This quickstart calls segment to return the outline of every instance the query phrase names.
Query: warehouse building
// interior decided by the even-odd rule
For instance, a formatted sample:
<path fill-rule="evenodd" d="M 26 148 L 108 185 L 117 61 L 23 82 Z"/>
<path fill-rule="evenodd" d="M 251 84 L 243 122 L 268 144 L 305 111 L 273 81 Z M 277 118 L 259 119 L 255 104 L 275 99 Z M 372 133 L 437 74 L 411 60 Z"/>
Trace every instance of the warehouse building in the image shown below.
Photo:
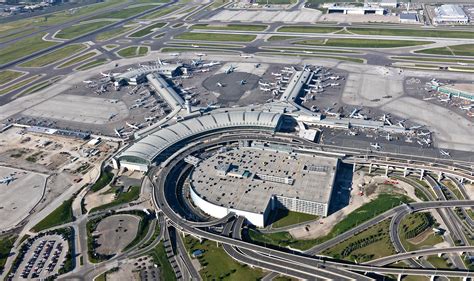
<path fill-rule="evenodd" d="M 195 205 L 208 214 L 217 218 L 225 217 L 229 213 L 245 216 L 248 221 L 259 227 L 263 227 L 269 223 L 268 219 L 271 212 L 277 209 L 286 209 L 292 211 L 321 216 L 327 216 L 338 164 L 337 158 L 319 156 L 295 152 L 287 147 L 281 149 L 277 146 L 273 149 L 257 145 L 248 147 L 241 147 L 216 154 L 200 162 L 190 176 L 190 195 Z"/>
<path fill-rule="evenodd" d="M 442 5 L 439 7 L 435 8 L 435 16 L 433 20 L 434 25 L 435 24 L 466 24 L 470 21 L 468 17 L 464 11 L 461 6 L 457 5 L 449 4 L 445 4 L 447 5 Z"/>

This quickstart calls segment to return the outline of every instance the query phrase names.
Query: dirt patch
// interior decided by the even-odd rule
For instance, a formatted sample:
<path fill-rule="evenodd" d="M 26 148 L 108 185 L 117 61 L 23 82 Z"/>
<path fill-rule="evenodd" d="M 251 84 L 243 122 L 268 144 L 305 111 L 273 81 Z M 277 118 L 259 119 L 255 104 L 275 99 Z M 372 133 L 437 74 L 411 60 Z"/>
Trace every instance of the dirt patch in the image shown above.
<path fill-rule="evenodd" d="M 104 218 L 98 225 L 96 229 L 100 236 L 97 239 L 98 244 L 100 245 L 97 249 L 97 253 L 105 255 L 113 255 L 121 251 L 129 244 L 133 241 L 137 234 L 138 226 L 140 221 L 140 217 L 132 215 L 115 215 Z"/>

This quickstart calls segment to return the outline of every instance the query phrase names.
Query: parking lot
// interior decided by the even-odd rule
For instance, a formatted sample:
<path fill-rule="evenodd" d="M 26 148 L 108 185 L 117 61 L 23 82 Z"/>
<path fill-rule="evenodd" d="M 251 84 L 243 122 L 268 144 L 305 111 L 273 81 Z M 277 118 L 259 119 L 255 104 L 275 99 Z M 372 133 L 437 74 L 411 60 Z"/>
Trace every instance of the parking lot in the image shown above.
<path fill-rule="evenodd" d="M 96 241 L 100 246 L 96 250 L 97 253 L 104 255 L 113 255 L 120 252 L 122 250 L 133 241 L 137 233 L 140 217 L 126 214 L 119 215 L 115 215 L 107 217 L 100 221 L 94 234 L 99 236 Z"/>
<path fill-rule="evenodd" d="M 59 269 L 63 267 L 64 260 L 68 250 L 68 243 L 60 235 L 49 235 L 36 239 L 29 247 L 29 249 L 25 256 L 23 261 L 21 264 L 17 273 L 20 279 L 43 279 L 58 273 Z"/>

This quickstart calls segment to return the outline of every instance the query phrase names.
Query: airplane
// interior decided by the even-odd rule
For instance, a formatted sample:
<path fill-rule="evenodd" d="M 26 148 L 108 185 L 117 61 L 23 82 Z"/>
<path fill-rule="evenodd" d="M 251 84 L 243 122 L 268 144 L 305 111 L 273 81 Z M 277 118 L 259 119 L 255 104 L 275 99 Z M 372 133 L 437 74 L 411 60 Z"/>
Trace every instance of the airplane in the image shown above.
<path fill-rule="evenodd" d="M 332 87 L 340 86 L 340 83 L 330 83 L 329 85 Z"/>
<path fill-rule="evenodd" d="M 314 52 L 310 51 L 303 51 L 303 53 L 312 54 Z"/>
<path fill-rule="evenodd" d="M 145 121 L 148 121 L 146 122 L 151 121 L 152 121 L 157 117 L 153 116 L 149 116 L 151 117 L 145 117 Z"/>
<path fill-rule="evenodd" d="M 393 124 L 389 118 L 389 116 L 385 114 L 384 114 L 382 118 L 382 120 L 388 124 L 390 126 L 394 125 Z"/>
<path fill-rule="evenodd" d="M 328 79 L 335 80 L 339 80 L 340 78 L 340 76 L 335 75 L 337 76 L 332 76 L 328 77 Z"/>
<path fill-rule="evenodd" d="M 352 136 L 354 136 L 358 135 L 358 132 L 350 130 L 349 130 L 348 134 Z"/>
<path fill-rule="evenodd" d="M 266 92 L 268 92 L 272 90 L 269 88 L 260 87 L 260 90 Z"/>
<path fill-rule="evenodd" d="M 435 97 L 430 97 L 426 98 L 423 98 L 423 101 L 427 101 L 435 99 Z"/>
<path fill-rule="evenodd" d="M 194 48 L 198 48 L 201 46 L 194 44 L 190 45 Z"/>
<path fill-rule="evenodd" d="M 132 124 L 131 124 L 127 122 L 126 121 L 126 125 L 131 128 L 137 130 L 141 129 L 136 125 Z"/>
<path fill-rule="evenodd" d="M 224 87 L 225 85 L 219 82 L 216 83 L 218 87 Z"/>
<path fill-rule="evenodd" d="M 411 137 L 406 137 L 405 142 L 410 143 L 412 143 L 413 142 Z"/>
<path fill-rule="evenodd" d="M 388 133 L 385 137 L 387 140 L 387 141 L 391 141 L 392 140 L 392 136 Z"/>
<path fill-rule="evenodd" d="M 251 58 L 254 56 L 250 55 L 247 55 L 241 54 L 240 57 L 245 58 Z"/>
<path fill-rule="evenodd" d="M 205 67 L 211 67 L 216 65 L 220 65 L 222 63 L 218 62 L 211 61 L 211 62 L 203 64 L 202 66 Z"/>
<path fill-rule="evenodd" d="M 446 103 L 450 101 L 452 99 L 449 97 L 445 98 L 439 98 L 439 101 L 442 102 L 446 102 Z"/>
<path fill-rule="evenodd" d="M 462 110 L 467 110 L 468 111 L 474 107 L 474 105 L 470 104 L 472 105 L 462 106 L 458 107 Z"/>
<path fill-rule="evenodd" d="M 417 140 L 417 143 L 421 146 L 425 145 L 421 142 L 422 141 Z"/>
<path fill-rule="evenodd" d="M 195 55 L 199 57 L 206 56 L 206 54 L 204 53 L 195 53 Z"/>
<path fill-rule="evenodd" d="M 204 72 L 208 72 L 211 70 L 208 68 L 204 68 L 206 69 L 202 69 L 195 71 L 197 72 L 206 73 Z"/>
<path fill-rule="evenodd" d="M 315 112 L 319 111 L 319 110 L 316 105 L 312 105 L 310 109 L 311 111 Z"/>
<path fill-rule="evenodd" d="M 2 177 L 4 178 L 0 179 L 0 184 L 4 184 L 8 185 L 13 181 L 17 179 L 15 178 L 14 177 L 10 175 L 11 176 Z"/>
<path fill-rule="evenodd" d="M 269 87 L 270 85 L 270 84 L 259 81 L 258 83 L 260 86 Z"/>
<path fill-rule="evenodd" d="M 115 127 L 114 132 L 120 139 L 122 137 L 121 130 L 122 129 L 118 129 L 116 128 Z"/>
<path fill-rule="evenodd" d="M 445 156 L 450 157 L 451 157 L 450 152 L 444 150 L 440 150 L 440 153 Z"/>
<path fill-rule="evenodd" d="M 111 120 L 116 116 L 118 115 L 115 113 L 109 115 L 109 120 Z"/>
<path fill-rule="evenodd" d="M 427 136 L 431 134 L 431 132 L 429 131 L 427 132 L 421 132 L 416 135 L 418 136 Z"/>
<path fill-rule="evenodd" d="M 271 75 L 278 77 L 281 77 L 283 75 L 280 73 L 273 73 L 272 71 Z"/>
<path fill-rule="evenodd" d="M 202 64 L 202 61 L 200 57 L 199 56 L 198 60 L 192 60 L 192 61 L 191 65 L 195 67 L 196 67 Z"/>
<path fill-rule="evenodd" d="M 103 77 L 110 78 L 113 76 L 110 72 L 106 74 L 107 73 L 100 72 L 100 73 Z"/>
<path fill-rule="evenodd" d="M 355 108 L 351 113 L 349 116 L 349 118 L 353 118 L 360 110 L 361 109 Z"/>
<path fill-rule="evenodd" d="M 91 80 L 84 80 L 83 83 L 87 84 L 91 84 L 95 82 Z"/>
<path fill-rule="evenodd" d="M 419 126 L 414 126 L 410 127 L 410 130 L 415 130 L 419 129 L 423 127 L 423 125 L 417 125 Z"/>
<path fill-rule="evenodd" d="M 179 53 L 173 53 L 171 54 L 170 55 L 170 56 L 175 57 L 179 56 L 181 54 Z"/>
<path fill-rule="evenodd" d="M 225 73 L 228 74 L 232 73 L 235 69 L 235 68 L 237 68 L 232 65 L 230 65 L 228 69 L 225 70 Z"/>
<path fill-rule="evenodd" d="M 404 122 L 407 120 L 402 120 L 397 123 L 399 125 L 397 126 L 401 126 L 400 127 L 405 129 L 406 128 L 404 124 Z"/>
<path fill-rule="evenodd" d="M 381 146 L 377 143 L 370 143 L 370 146 L 373 148 L 377 150 L 380 150 L 381 148 Z"/>
<path fill-rule="evenodd" d="M 162 66 L 166 65 L 170 64 L 169 63 L 162 61 L 159 57 L 158 59 L 158 64 Z"/>
<path fill-rule="evenodd" d="M 242 80 L 238 83 L 240 83 L 240 85 L 244 85 L 248 83 L 247 82 L 246 80 Z"/>

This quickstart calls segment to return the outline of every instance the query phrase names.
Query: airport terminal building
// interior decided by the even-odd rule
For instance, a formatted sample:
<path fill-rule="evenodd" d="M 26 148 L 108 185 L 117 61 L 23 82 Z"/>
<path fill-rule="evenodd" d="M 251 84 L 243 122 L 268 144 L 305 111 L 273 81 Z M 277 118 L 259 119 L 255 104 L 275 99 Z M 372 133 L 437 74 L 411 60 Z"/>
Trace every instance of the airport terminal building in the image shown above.
<path fill-rule="evenodd" d="M 192 172 L 189 182 L 191 198 L 194 204 L 206 213 L 217 218 L 225 217 L 229 213 L 245 216 L 248 221 L 259 227 L 263 227 L 270 223 L 272 210 L 281 209 L 321 216 L 327 216 L 337 169 L 339 163 L 337 158 L 318 156 L 293 151 L 289 146 L 266 146 L 261 143 L 247 147 L 241 147 L 217 154 L 200 162 Z"/>

